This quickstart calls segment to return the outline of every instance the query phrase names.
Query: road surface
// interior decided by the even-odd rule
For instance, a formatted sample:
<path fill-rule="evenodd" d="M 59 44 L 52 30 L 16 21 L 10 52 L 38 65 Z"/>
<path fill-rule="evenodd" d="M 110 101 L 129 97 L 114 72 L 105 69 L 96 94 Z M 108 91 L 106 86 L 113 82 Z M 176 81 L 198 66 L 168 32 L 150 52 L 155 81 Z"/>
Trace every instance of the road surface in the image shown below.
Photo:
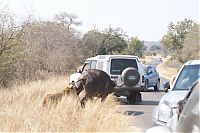
<path fill-rule="evenodd" d="M 163 87 L 163 82 L 167 80 L 165 78 L 161 77 L 160 90 L 162 91 L 154 91 L 153 88 L 148 88 L 152 90 L 150 90 L 147 92 L 141 92 L 142 96 L 142 103 L 137 103 L 133 105 L 121 105 L 121 106 L 123 110 L 131 119 L 130 124 L 139 128 L 143 131 L 147 130 L 148 128 L 152 127 L 152 114 L 153 110 L 159 103 L 160 99 L 165 93 Z M 158 60 L 153 60 L 149 63 L 156 66 L 159 63 Z M 121 101 L 126 101 L 126 99 L 121 99 Z"/>

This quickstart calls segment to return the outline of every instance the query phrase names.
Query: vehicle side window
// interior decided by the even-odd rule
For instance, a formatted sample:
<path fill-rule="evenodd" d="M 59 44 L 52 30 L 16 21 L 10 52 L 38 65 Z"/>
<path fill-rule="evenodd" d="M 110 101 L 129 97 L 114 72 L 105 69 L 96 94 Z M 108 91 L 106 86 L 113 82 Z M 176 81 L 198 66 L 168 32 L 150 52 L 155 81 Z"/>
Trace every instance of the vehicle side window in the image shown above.
<path fill-rule="evenodd" d="M 97 64 L 97 69 L 102 70 L 103 70 L 103 62 L 101 61 L 100 60 Z"/>
<path fill-rule="evenodd" d="M 87 70 L 90 69 L 91 65 L 91 62 L 87 62 L 89 63 L 85 63 L 85 65 L 83 67 L 82 72 Z"/>
<path fill-rule="evenodd" d="M 153 72 L 151 67 L 148 67 L 147 70 L 148 75 L 149 74 Z"/>
<path fill-rule="evenodd" d="M 97 61 L 91 61 L 91 67 L 89 68 L 93 69 L 97 69 L 96 68 Z"/>

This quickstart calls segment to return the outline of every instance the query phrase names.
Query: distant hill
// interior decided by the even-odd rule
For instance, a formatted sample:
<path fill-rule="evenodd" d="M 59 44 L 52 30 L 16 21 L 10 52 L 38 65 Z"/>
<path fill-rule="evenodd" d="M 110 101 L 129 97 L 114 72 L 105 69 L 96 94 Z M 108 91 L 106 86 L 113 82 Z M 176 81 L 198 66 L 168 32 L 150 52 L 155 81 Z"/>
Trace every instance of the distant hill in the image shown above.
<path fill-rule="evenodd" d="M 159 47 L 161 47 L 161 43 L 158 41 L 144 41 L 144 44 L 146 48 L 147 46 L 147 51 L 151 50 L 150 49 L 153 45 Z"/>
<path fill-rule="evenodd" d="M 148 47 L 153 46 L 151 45 L 156 45 L 161 46 L 161 42 L 157 41 L 144 41 L 144 45 Z"/>

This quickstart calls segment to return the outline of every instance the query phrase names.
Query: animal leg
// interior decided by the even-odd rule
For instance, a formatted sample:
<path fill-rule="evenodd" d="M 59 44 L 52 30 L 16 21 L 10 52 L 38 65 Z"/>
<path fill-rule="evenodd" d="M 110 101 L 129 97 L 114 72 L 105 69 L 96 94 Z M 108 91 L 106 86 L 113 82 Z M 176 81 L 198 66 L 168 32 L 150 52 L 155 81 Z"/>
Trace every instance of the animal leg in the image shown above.
<path fill-rule="evenodd" d="M 102 94 L 101 97 L 101 102 L 105 101 L 105 99 L 106 99 L 108 95 L 106 94 Z"/>
<path fill-rule="evenodd" d="M 84 108 L 85 106 L 86 101 L 89 99 L 93 100 L 91 99 L 93 99 L 93 95 L 92 95 L 88 93 L 86 93 L 84 97 L 81 99 L 80 104 L 81 102 L 81 107 Z"/>
<path fill-rule="evenodd" d="M 87 100 L 86 96 L 82 98 L 80 102 L 81 103 L 81 107 L 84 108 L 85 106 L 86 98 Z"/>

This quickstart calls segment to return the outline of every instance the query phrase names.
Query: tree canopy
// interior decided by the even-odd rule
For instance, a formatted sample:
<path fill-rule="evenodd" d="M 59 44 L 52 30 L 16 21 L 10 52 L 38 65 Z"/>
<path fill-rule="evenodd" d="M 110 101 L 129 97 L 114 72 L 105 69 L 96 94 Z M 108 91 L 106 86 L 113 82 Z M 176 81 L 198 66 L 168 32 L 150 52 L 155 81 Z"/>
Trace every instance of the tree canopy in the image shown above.
<path fill-rule="evenodd" d="M 189 60 L 200 59 L 200 49 L 199 34 L 199 24 L 194 24 L 189 30 L 184 40 L 183 47 L 181 51 L 181 62 L 185 62 Z"/>
<path fill-rule="evenodd" d="M 171 23 L 169 24 L 167 32 L 162 38 L 161 41 L 162 44 L 166 46 L 171 53 L 171 55 L 175 58 L 179 59 L 179 61 L 181 57 L 180 56 L 181 51 L 183 47 L 183 45 L 186 35 L 191 27 L 195 24 L 194 23 L 192 20 L 188 19 L 184 19 L 183 21 L 178 21 L 177 24 Z"/>
<path fill-rule="evenodd" d="M 121 29 L 115 29 L 108 27 L 110 28 L 106 29 L 102 32 L 101 32 L 97 30 L 92 30 L 86 33 L 83 38 L 82 41 L 83 52 L 85 57 L 89 57 L 98 55 L 111 54 L 117 54 L 121 52 L 127 45 L 126 38 L 126 36 Z"/>
<path fill-rule="evenodd" d="M 125 48 L 124 52 L 125 54 L 134 55 L 141 57 L 143 56 L 143 49 L 145 48 L 144 45 L 144 41 L 139 40 L 137 37 L 131 37 L 127 47 Z"/>

